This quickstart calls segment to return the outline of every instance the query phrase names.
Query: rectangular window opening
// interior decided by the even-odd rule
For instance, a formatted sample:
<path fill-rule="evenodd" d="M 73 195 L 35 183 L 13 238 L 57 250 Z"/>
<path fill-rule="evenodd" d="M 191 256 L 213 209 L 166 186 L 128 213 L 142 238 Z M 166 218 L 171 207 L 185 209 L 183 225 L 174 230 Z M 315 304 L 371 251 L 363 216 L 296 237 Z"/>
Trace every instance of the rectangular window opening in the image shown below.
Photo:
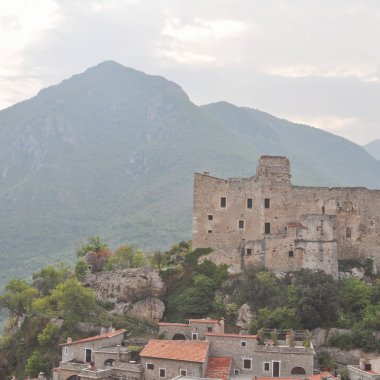
<path fill-rule="evenodd" d="M 242 347 L 246 347 L 247 346 L 247 342 L 245 341 L 241 341 L 241 345 Z"/>
<path fill-rule="evenodd" d="M 252 209 L 253 205 L 253 199 L 251 198 L 247 198 L 247 209 Z"/>
<path fill-rule="evenodd" d="M 239 375 L 240 372 L 239 369 L 234 369 L 234 375 Z"/>
<path fill-rule="evenodd" d="M 239 228 L 240 229 L 244 229 L 244 224 L 245 224 L 244 220 L 239 220 L 238 224 Z"/>
<path fill-rule="evenodd" d="M 197 340 L 198 338 L 198 333 L 192 333 L 192 340 Z"/>
<path fill-rule="evenodd" d="M 210 229 L 206 232 L 208 232 L 208 234 L 212 234 L 212 230 Z"/>
<path fill-rule="evenodd" d="M 265 223 L 265 227 L 264 225 L 265 229 L 265 234 L 270 234 L 270 229 L 271 231 L 270 224 L 271 223 Z"/>
<path fill-rule="evenodd" d="M 264 203 L 264 207 L 267 209 L 271 208 L 270 207 L 270 200 L 269 198 L 265 198 Z"/>
<path fill-rule="evenodd" d="M 210 332 L 214 331 L 213 330 L 213 328 L 211 327 L 207 327 L 207 331 Z"/>
<path fill-rule="evenodd" d="M 294 257 L 294 251 L 290 250 L 292 251 L 288 251 L 288 257 Z"/>
<path fill-rule="evenodd" d="M 146 363 L 146 368 L 149 370 L 154 370 L 154 364 L 152 363 Z"/>
<path fill-rule="evenodd" d="M 346 238 L 351 238 L 352 233 L 352 229 L 350 227 L 346 227 Z"/>
<path fill-rule="evenodd" d="M 243 361 L 243 369 L 251 370 L 252 368 L 252 359 L 248 359 L 244 358 Z"/>
<path fill-rule="evenodd" d="M 226 205 L 227 201 L 226 197 L 221 197 L 220 200 L 220 207 L 222 208 L 226 208 Z"/>
<path fill-rule="evenodd" d="M 165 378 L 166 376 L 166 369 L 162 368 L 160 368 L 159 371 L 159 377 L 161 378 Z"/>
<path fill-rule="evenodd" d="M 185 370 L 181 369 L 180 371 L 180 375 L 183 376 L 187 376 L 187 370 Z"/>
<path fill-rule="evenodd" d="M 252 255 L 252 249 L 251 248 L 247 248 L 246 251 L 246 255 L 248 256 Z"/>
<path fill-rule="evenodd" d="M 208 220 L 211 221 L 213 220 L 213 215 L 212 214 L 208 214 Z"/>
<path fill-rule="evenodd" d="M 264 362 L 264 371 L 266 372 L 270 372 L 270 363 L 268 362 Z"/>

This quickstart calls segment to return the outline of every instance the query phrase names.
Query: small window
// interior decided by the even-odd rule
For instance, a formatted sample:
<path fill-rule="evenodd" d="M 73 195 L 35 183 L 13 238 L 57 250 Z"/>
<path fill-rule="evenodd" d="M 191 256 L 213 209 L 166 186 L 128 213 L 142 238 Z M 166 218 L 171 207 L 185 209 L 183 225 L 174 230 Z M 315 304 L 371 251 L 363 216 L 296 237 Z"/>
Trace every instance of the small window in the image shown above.
<path fill-rule="evenodd" d="M 247 209 L 252 209 L 253 205 L 253 201 L 252 198 L 247 198 Z"/>
<path fill-rule="evenodd" d="M 213 220 L 213 215 L 212 214 L 208 214 L 208 220 L 211 221 Z"/>
<path fill-rule="evenodd" d="M 234 369 L 234 375 L 239 375 L 240 372 L 239 369 Z"/>
<path fill-rule="evenodd" d="M 67 355 L 68 355 L 68 347 L 64 347 L 64 354 Z"/>
<path fill-rule="evenodd" d="M 346 238 L 351 238 L 352 233 L 352 229 L 350 227 L 346 227 Z"/>
<path fill-rule="evenodd" d="M 247 346 L 247 342 L 245 341 L 241 341 L 241 345 L 242 347 L 246 347 Z"/>
<path fill-rule="evenodd" d="M 290 250 L 292 251 L 288 251 L 288 257 L 294 257 L 294 251 Z"/>
<path fill-rule="evenodd" d="M 264 225 L 265 229 L 265 234 L 270 234 L 270 223 L 265 223 L 265 227 Z"/>
<path fill-rule="evenodd" d="M 212 234 L 212 230 L 210 229 L 209 228 L 207 232 L 209 233 L 207 234 Z"/>
<path fill-rule="evenodd" d="M 246 251 L 246 255 L 248 256 L 252 255 L 252 249 L 251 248 L 247 248 Z"/>
<path fill-rule="evenodd" d="M 165 378 L 166 376 L 166 369 L 162 368 L 160 368 L 159 371 L 159 377 L 161 378 Z"/>
<path fill-rule="evenodd" d="M 244 229 L 244 220 L 239 220 L 238 224 L 239 228 L 240 229 Z"/>
<path fill-rule="evenodd" d="M 264 203 L 264 207 L 267 209 L 271 208 L 270 207 L 270 200 L 269 198 L 265 198 Z"/>
<path fill-rule="evenodd" d="M 192 333 L 192 340 L 197 340 L 198 338 L 198 333 Z"/>
<path fill-rule="evenodd" d="M 325 214 L 325 206 L 322 206 L 322 214 Z"/>
<path fill-rule="evenodd" d="M 270 363 L 268 362 L 264 362 L 264 371 L 266 372 L 270 372 Z"/>
<path fill-rule="evenodd" d="M 227 201 L 226 197 L 221 197 L 220 200 L 220 207 L 222 208 L 226 208 L 226 205 Z"/>
<path fill-rule="evenodd" d="M 180 375 L 183 376 L 187 376 L 187 370 L 181 369 L 180 370 Z"/>
<path fill-rule="evenodd" d="M 243 361 L 243 369 L 251 370 L 252 368 L 252 359 L 248 359 L 244 358 Z"/>
<path fill-rule="evenodd" d="M 146 363 L 146 368 L 149 370 L 154 370 L 154 364 L 152 363 Z"/>
<path fill-rule="evenodd" d="M 207 331 L 210 332 L 214 331 L 213 330 L 213 328 L 211 327 L 207 327 Z"/>

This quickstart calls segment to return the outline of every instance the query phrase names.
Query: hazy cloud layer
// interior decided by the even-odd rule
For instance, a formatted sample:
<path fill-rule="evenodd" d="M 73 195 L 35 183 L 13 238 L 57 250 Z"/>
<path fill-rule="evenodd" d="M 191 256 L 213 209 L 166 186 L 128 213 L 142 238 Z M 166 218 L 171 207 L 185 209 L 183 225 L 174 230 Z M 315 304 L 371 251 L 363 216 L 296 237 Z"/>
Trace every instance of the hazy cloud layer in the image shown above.
<path fill-rule="evenodd" d="M 160 74 L 180 84 L 195 103 L 200 104 L 221 100 L 226 100 L 236 104 L 257 108 L 294 121 L 311 124 L 364 144 L 380 136 L 380 106 L 380 51 L 377 46 L 380 39 L 380 3 L 376 1 L 343 0 L 310 2 L 299 0 L 194 0 L 190 1 L 170 0 L 14 0 L 0 3 L 0 79 L 0 109 L 32 96 L 41 88 L 58 82 L 102 61 L 111 59 L 151 74 Z"/>

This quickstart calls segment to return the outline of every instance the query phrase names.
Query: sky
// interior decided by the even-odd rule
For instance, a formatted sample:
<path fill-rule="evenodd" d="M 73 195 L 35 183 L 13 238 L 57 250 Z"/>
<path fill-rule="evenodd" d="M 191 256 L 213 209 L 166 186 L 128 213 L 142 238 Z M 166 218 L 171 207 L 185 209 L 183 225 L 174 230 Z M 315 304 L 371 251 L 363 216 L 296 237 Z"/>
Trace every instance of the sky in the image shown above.
<path fill-rule="evenodd" d="M 161 75 L 179 84 L 195 104 L 204 104 L 224 100 L 240 106 L 252 107 L 295 122 L 308 124 L 342 136 L 360 144 L 365 144 L 380 137 L 380 0 L 320 0 L 316 1 L 294 0 L 60 0 L 13 0 L 0 2 L 0 109 L 34 96 L 40 89 L 57 83 L 105 60 L 114 60 L 124 65 L 155 75 Z"/>

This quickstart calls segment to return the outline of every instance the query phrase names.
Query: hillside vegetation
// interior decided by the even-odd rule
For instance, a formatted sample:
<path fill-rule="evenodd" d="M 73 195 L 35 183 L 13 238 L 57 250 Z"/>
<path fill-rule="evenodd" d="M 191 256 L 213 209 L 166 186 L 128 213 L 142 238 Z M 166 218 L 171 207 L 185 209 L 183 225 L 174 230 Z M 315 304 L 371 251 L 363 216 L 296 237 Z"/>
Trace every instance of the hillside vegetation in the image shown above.
<path fill-rule="evenodd" d="M 154 255 L 147 255 L 129 245 L 125 245 L 113 252 L 100 239 L 92 238 L 77 250 L 78 258 L 75 274 L 65 265 L 57 267 L 47 266 L 34 274 L 32 283 L 16 278 L 7 283 L 4 294 L 0 296 L 0 310 L 6 310 L 10 317 L 4 334 L 0 338 L 0 379 L 6 379 L 14 373 L 19 377 L 27 375 L 35 376 L 40 371 L 48 373 L 58 364 L 60 357 L 59 343 L 64 342 L 68 336 L 76 339 L 91 335 L 91 331 L 86 334 L 80 327 L 81 322 L 95 326 L 112 326 L 127 329 L 128 337 L 149 339 L 158 336 L 158 328 L 143 322 L 139 322 L 125 315 L 113 315 L 113 302 L 96 299 L 94 289 L 83 286 L 81 282 L 89 270 L 96 272 L 143 266 L 148 262 L 159 270 L 167 289 L 164 299 L 166 309 L 165 316 L 166 321 L 186 322 L 189 318 L 225 318 L 226 332 L 238 332 L 236 321 L 239 308 L 244 304 L 248 304 L 252 311 L 249 331 L 257 334 L 261 329 L 298 330 L 320 327 L 337 327 L 351 329 L 348 333 L 333 336 L 327 344 L 343 348 L 360 348 L 366 351 L 380 351 L 380 342 L 375 339 L 373 332 L 380 329 L 380 279 L 369 271 L 364 280 L 352 277 L 337 281 L 323 272 L 300 271 L 278 278 L 263 267 L 247 267 L 241 274 L 229 275 L 226 265 L 216 265 L 206 258 L 211 249 L 197 249 L 192 251 L 189 242 L 181 242 L 165 252 L 156 251 Z M 84 254 L 93 253 L 91 269 L 86 265 L 82 265 Z"/>
<path fill-rule="evenodd" d="M 73 261 L 76 242 L 101 232 L 114 248 L 124 241 L 136 242 L 144 248 L 167 247 L 172 242 L 191 238 L 191 217 L 193 172 L 207 170 L 219 177 L 254 175 L 258 157 L 263 154 L 285 155 L 291 158 L 293 182 L 299 184 L 344 185 L 380 187 L 380 164 L 362 148 L 347 140 L 308 126 L 298 125 L 252 109 L 237 107 L 223 102 L 200 107 L 192 103 L 186 94 L 178 85 L 161 77 L 148 75 L 113 62 L 104 62 L 55 86 L 43 90 L 36 96 L 0 112 L 0 248 L 0 289 L 11 277 L 28 275 L 45 265 L 68 259 Z"/>

